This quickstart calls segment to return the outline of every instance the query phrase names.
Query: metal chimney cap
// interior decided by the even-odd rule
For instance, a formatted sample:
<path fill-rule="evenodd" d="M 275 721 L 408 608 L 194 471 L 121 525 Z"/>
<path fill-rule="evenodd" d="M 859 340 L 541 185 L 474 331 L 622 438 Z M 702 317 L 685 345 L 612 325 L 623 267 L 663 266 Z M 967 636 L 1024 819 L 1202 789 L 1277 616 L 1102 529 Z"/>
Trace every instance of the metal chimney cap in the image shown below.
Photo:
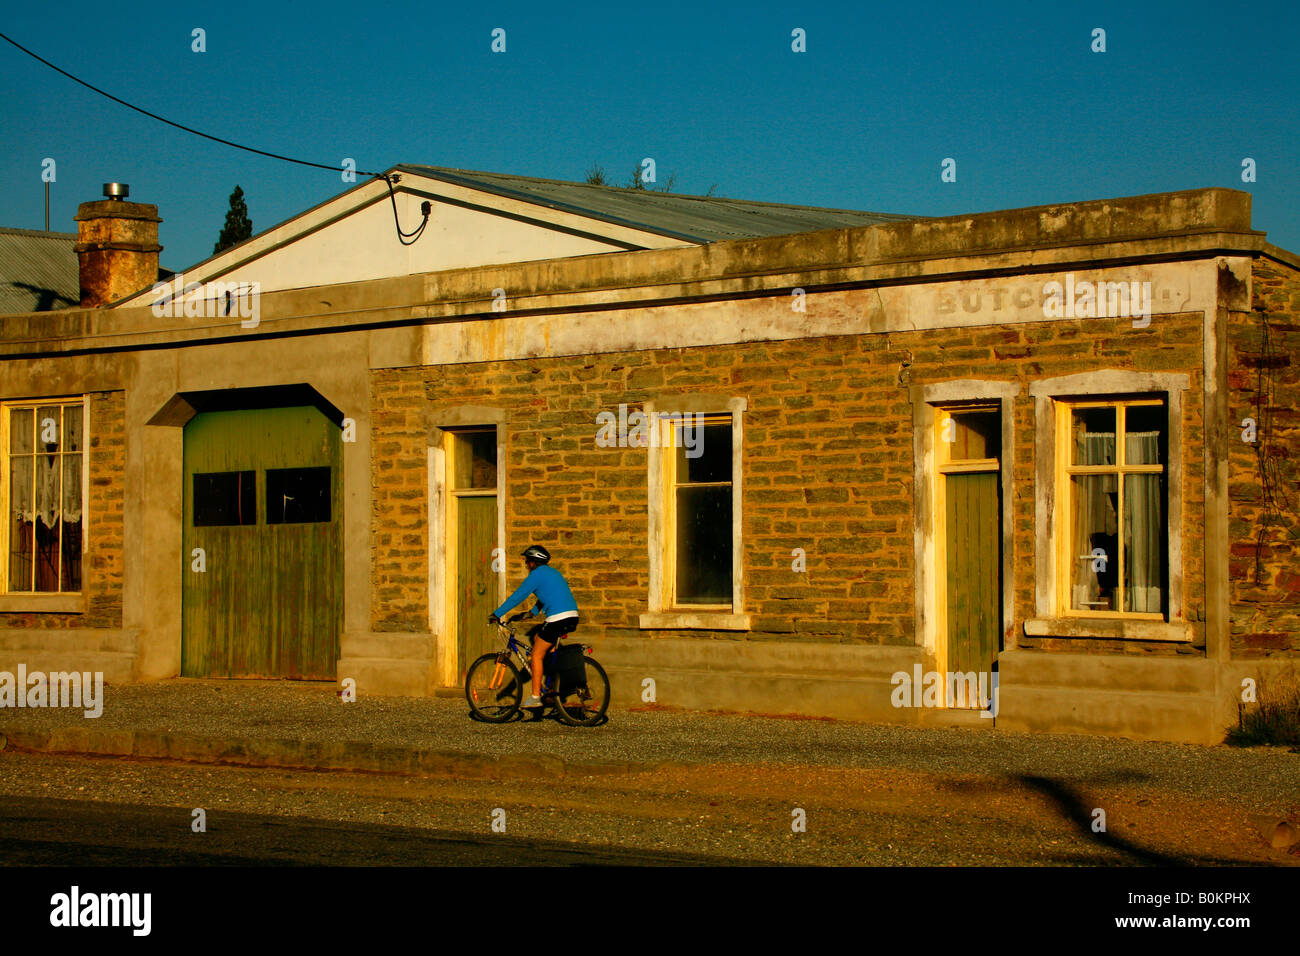
<path fill-rule="evenodd" d="M 103 194 L 106 198 L 120 200 L 125 200 L 129 195 L 129 185 L 124 183 L 105 183 L 103 186 Z"/>

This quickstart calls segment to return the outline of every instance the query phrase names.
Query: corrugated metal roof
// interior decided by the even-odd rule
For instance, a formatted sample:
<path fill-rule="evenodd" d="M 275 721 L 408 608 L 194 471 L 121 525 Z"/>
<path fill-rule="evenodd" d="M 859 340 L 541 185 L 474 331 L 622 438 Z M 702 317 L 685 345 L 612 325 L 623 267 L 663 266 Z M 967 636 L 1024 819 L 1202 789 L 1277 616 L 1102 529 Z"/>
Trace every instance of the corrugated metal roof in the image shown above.
<path fill-rule="evenodd" d="M 78 258 L 74 250 L 77 234 L 38 231 L 0 227 L 0 314 L 54 310 L 78 306 L 80 299 Z"/>
<path fill-rule="evenodd" d="M 916 216 L 803 206 L 714 197 L 695 196 L 544 179 L 532 177 L 418 165 L 402 165 L 398 169 L 558 209 L 690 241 L 706 242 L 791 234 L 832 228 L 871 225 L 885 222 L 921 218 Z"/>

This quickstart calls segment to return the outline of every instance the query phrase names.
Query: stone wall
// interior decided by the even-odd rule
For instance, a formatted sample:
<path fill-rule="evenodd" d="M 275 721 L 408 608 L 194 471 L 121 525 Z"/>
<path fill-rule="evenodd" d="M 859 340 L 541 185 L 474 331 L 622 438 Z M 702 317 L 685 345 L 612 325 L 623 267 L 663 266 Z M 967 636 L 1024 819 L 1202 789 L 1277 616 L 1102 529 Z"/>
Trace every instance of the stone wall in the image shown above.
<path fill-rule="evenodd" d="M 1230 576 L 1232 657 L 1253 658 L 1300 653 L 1300 271 L 1272 260 L 1256 259 L 1253 271 L 1253 314 L 1231 313 L 1229 330 L 1230 446 L 1229 477 L 1231 553 Z M 1252 419 L 1256 433 L 1252 442 L 1243 421 Z"/>
<path fill-rule="evenodd" d="M 659 408 L 670 411 L 674 392 L 744 398 L 744 611 L 753 617 L 748 633 L 692 631 L 650 634 L 734 640 L 804 640 L 907 646 L 915 644 L 913 542 L 912 385 L 968 378 L 1018 381 L 1014 483 L 1016 627 L 1034 614 L 1034 426 L 1029 381 L 1105 368 L 1189 374 L 1181 426 L 1184 468 L 1184 598 L 1190 620 L 1203 619 L 1202 316 L 1198 314 L 1156 316 L 1148 329 L 1134 329 L 1128 319 L 1083 319 L 904 333 L 831 336 L 788 341 L 383 370 L 372 373 L 374 629 L 427 631 L 426 406 L 487 405 L 508 409 L 506 536 L 510 553 L 536 541 L 549 547 L 572 585 L 586 621 L 611 636 L 645 635 L 637 626 L 648 600 L 647 469 L 644 450 L 596 446 L 596 413 L 663 397 Z M 1024 647 L 1161 655 L 1200 653 L 1193 647 L 1157 643 L 1020 638 Z M 807 573 L 792 571 L 794 548 L 806 550 Z M 514 561 L 508 564 L 512 588 L 520 576 Z"/>

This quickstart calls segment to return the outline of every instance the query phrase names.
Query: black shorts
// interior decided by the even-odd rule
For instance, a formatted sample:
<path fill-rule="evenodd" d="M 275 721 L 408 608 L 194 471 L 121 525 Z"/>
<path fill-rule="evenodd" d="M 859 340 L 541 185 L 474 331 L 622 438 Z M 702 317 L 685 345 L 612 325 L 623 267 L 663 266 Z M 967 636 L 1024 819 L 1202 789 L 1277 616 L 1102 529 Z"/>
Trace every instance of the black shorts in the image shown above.
<path fill-rule="evenodd" d="M 544 642 L 548 644 L 555 644 L 563 635 L 573 632 L 579 624 L 579 618 L 574 617 L 551 622 L 544 622 L 531 628 L 528 633 L 530 637 Z"/>

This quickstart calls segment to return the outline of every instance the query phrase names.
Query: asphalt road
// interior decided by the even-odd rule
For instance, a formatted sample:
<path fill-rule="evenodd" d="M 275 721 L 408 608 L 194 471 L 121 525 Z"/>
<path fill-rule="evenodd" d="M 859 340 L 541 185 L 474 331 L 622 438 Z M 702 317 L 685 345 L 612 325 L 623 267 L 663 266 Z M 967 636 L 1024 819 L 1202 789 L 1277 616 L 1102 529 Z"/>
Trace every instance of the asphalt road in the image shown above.
<path fill-rule="evenodd" d="M 298 741 L 357 741 L 376 746 L 425 747 L 478 754 L 547 756 L 576 761 L 628 761 L 653 765 L 710 766 L 776 764 L 961 776 L 980 776 L 1019 781 L 1052 780 L 1077 790 L 1110 781 L 1155 800 L 1167 792 L 1183 799 L 1205 799 L 1257 813 L 1294 813 L 1300 794 L 1300 755 L 1281 748 L 1208 747 L 1071 735 L 1006 733 L 985 728 L 932 728 L 686 712 L 613 709 L 607 726 L 571 729 L 551 719 L 494 726 L 469 719 L 463 698 L 364 698 L 353 704 L 341 704 L 331 685 L 317 682 L 173 681 L 106 688 L 103 715 L 91 721 L 69 708 L 0 709 L 0 727 L 46 731 L 62 727 L 183 734 L 216 739 L 265 738 Z"/>
<path fill-rule="evenodd" d="M 794 766 L 717 764 L 630 774 L 539 779 L 518 775 L 492 779 L 246 768 L 136 759 L 0 752 L 0 863 L 72 865 L 437 865 L 441 866 L 584 865 L 1009 866 L 1041 865 L 1198 866 L 1235 865 L 1296 866 L 1300 848 L 1271 849 L 1241 807 L 1113 778 L 1082 786 L 1057 778 Z M 192 809 L 204 808 L 208 832 L 192 832 Z M 492 831 L 497 812 L 505 813 L 506 833 Z M 1104 810 L 1105 829 L 1094 828 L 1098 810 Z"/>
<path fill-rule="evenodd" d="M 723 866 L 739 862 L 723 858 L 512 838 L 503 834 L 481 835 L 383 825 L 216 811 L 207 816 L 205 833 L 194 833 L 191 814 L 185 808 L 0 796 L 0 863 L 9 866 L 371 866 Z"/>

